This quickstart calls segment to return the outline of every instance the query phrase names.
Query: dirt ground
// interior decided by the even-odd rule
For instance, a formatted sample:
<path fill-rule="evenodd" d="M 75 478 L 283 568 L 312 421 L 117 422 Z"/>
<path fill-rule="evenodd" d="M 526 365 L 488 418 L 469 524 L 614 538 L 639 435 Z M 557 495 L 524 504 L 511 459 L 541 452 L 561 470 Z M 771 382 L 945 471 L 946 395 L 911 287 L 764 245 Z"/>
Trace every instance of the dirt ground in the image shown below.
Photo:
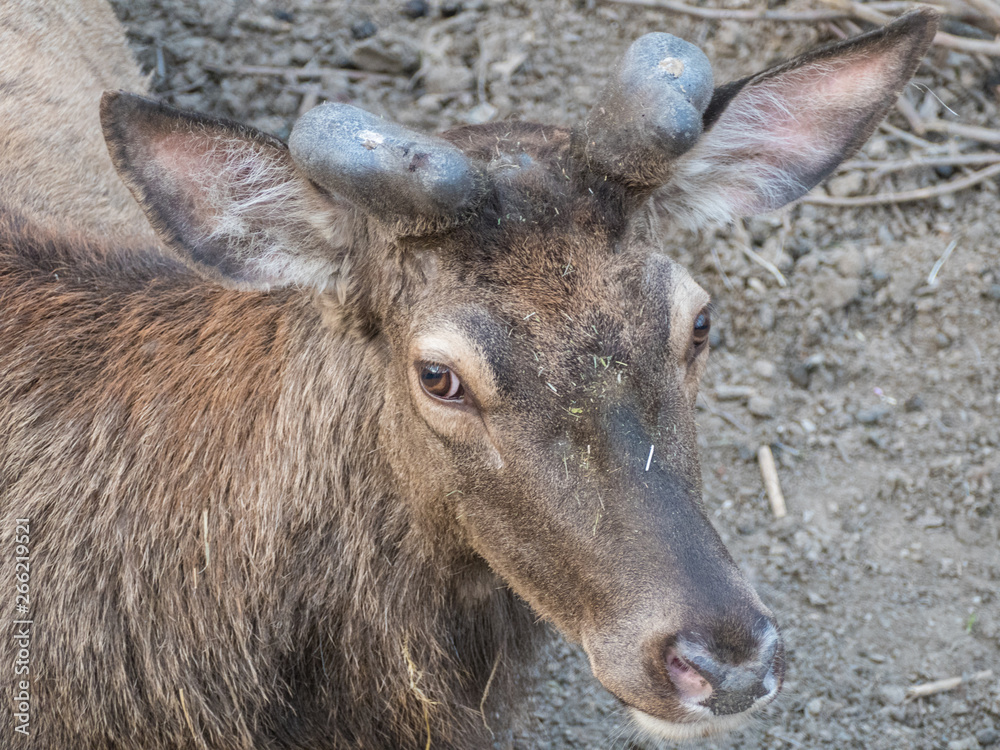
<path fill-rule="evenodd" d="M 713 295 L 716 306 L 710 363 L 698 404 L 706 504 L 717 528 L 782 625 L 788 645 L 788 678 L 783 695 L 753 727 L 733 737 L 694 743 L 703 748 L 835 748 L 968 750 L 1000 742 L 1000 206 L 996 178 L 966 191 L 896 207 L 840 208 L 801 203 L 780 214 L 697 236 L 669 229 L 666 246 Z M 665 30 L 700 45 L 713 62 L 717 83 L 740 77 L 837 36 L 832 24 L 699 21 L 655 9 L 608 2 L 461 0 L 338 2 L 315 0 L 116 0 L 116 8 L 158 95 L 178 106 L 241 120 L 285 138 L 297 115 L 322 100 L 351 102 L 415 128 L 432 129 L 513 116 L 565 124 L 579 123 L 629 42 L 647 31 Z M 557 639 L 518 728 L 498 738 L 498 748 L 640 748 L 616 703 L 592 678 L 582 651 Z M 905 94 L 917 115 L 988 127 L 1000 125 L 1000 68 L 988 58 L 935 49 Z M 917 139 L 898 109 L 858 157 L 864 161 L 993 152 L 974 142 L 929 133 Z M 856 160 L 825 188 L 833 196 L 937 186 L 962 175 L 960 169 L 926 167 L 879 176 Z M 764 443 L 773 447 L 789 509 L 788 518 L 775 520 L 764 493 L 755 453 Z M 988 670 L 994 675 L 931 697 L 907 701 L 904 690 L 916 684 Z M 772 263 L 787 285 L 745 250 Z M 734 0 L 724 7 L 764 7 Z"/>

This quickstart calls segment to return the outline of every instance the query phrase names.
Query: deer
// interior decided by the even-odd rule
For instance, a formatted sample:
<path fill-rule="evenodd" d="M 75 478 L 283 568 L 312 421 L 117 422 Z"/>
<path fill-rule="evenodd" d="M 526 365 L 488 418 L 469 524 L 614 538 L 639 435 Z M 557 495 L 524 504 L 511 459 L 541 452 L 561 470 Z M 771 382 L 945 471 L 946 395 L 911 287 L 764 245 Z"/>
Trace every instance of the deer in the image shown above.
<path fill-rule="evenodd" d="M 705 516 L 694 403 L 709 353 L 710 297 L 663 249 L 663 226 L 695 226 L 772 211 L 799 198 L 862 146 L 914 73 L 936 32 L 937 14 L 919 9 L 877 29 L 719 87 L 700 49 L 668 33 L 650 32 L 629 46 L 583 124 L 569 127 L 510 120 L 458 127 L 435 136 L 416 132 L 348 104 L 323 103 L 297 119 L 287 143 L 245 125 L 178 110 L 149 98 L 111 11 L 91 1 L 76 15 L 46 8 L 40 22 L 100 46 L 78 51 L 118 65 L 116 73 L 81 69 L 78 87 L 46 77 L 53 47 L 10 66 L 11 45 L 0 45 L 1 71 L 18 70 L 41 122 L 4 124 L 4 138 L 23 145 L 0 156 L 0 541 L 3 581 L 18 582 L 17 639 L 3 639 L 3 682 L 17 730 L 0 732 L 0 747 L 111 749 L 488 748 L 505 717 L 516 716 L 525 676 L 553 629 L 584 648 L 594 675 L 648 737 L 667 740 L 707 736 L 741 727 L 780 694 L 786 667 L 781 629 Z M 61 150 L 56 164 L 29 166 L 51 137 L 70 144 L 82 129 L 84 162 Z M 55 121 L 38 105 L 52 85 L 75 91 Z M 4 110 L 16 109 L 8 76 L 0 82 Z M 101 182 L 62 179 L 92 169 Z"/>

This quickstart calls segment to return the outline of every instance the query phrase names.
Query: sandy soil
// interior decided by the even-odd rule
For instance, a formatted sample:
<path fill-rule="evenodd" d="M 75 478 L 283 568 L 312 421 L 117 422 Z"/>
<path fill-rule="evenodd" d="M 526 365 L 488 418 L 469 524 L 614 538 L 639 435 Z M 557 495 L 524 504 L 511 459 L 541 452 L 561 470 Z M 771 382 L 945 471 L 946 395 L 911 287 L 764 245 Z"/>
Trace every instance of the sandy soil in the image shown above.
<path fill-rule="evenodd" d="M 708 510 L 733 553 L 779 618 L 789 645 L 785 695 L 753 727 L 734 737 L 695 744 L 707 748 L 835 748 L 967 750 L 1000 743 L 1000 298 L 1000 216 L 996 180 L 952 196 L 889 208 L 841 209 L 800 204 L 780 215 L 697 236 L 671 230 L 667 246 L 714 296 L 713 347 L 699 414 Z M 831 26 L 697 21 L 655 10 L 605 2 L 462 0 L 350 2 L 217 0 L 116 0 L 133 47 L 160 97 L 179 106 L 245 121 L 284 138 L 298 114 L 325 99 L 354 103 L 413 127 L 439 131 L 453 124 L 514 116 L 560 123 L 579 123 L 629 41 L 650 30 L 668 31 L 703 46 L 720 82 L 742 76 L 836 36 Z M 581 651 L 558 640 L 539 673 L 531 704 L 515 730 L 498 737 L 498 748 L 639 748 L 613 699 L 593 680 Z M 997 127 L 1000 73 L 986 58 L 936 50 L 905 93 L 920 115 Z M 894 173 L 878 182 L 859 168 L 838 173 L 828 188 L 835 195 L 927 187 L 959 174 L 930 168 Z M 925 146 L 883 129 L 865 148 L 864 159 L 896 159 L 930 153 L 976 152 L 977 144 L 927 135 Z M 762 443 L 774 448 L 790 516 L 775 521 L 764 494 L 755 454 Z M 903 700 L 910 685 L 993 668 L 994 676 L 930 698 Z M 788 286 L 743 252 L 748 247 L 778 267 Z M 953 243 L 953 251 L 929 285 L 934 264 Z M 908 130 L 906 119 L 894 111 L 890 123 Z M 322 69 L 308 76 L 290 72 L 303 66 Z"/>

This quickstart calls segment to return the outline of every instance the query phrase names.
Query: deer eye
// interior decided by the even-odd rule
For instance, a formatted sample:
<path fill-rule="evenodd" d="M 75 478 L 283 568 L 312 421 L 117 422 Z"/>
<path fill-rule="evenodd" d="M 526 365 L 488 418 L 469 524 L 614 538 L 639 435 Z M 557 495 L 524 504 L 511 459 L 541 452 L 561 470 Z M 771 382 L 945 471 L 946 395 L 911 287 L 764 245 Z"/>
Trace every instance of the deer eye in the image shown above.
<path fill-rule="evenodd" d="M 443 365 L 430 363 L 420 364 L 420 382 L 423 389 L 427 394 L 440 400 L 459 402 L 464 400 L 465 390 L 458 376 L 447 367 Z"/>
<path fill-rule="evenodd" d="M 711 325 L 709 308 L 704 308 L 698 315 L 694 322 L 692 342 L 695 348 L 699 348 L 707 342 Z"/>

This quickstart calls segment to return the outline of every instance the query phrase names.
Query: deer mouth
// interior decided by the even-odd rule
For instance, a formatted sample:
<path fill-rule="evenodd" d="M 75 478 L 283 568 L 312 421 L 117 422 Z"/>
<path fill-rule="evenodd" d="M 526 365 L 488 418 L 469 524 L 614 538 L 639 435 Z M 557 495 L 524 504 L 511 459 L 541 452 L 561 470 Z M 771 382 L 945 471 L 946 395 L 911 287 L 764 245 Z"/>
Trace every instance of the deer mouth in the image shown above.
<path fill-rule="evenodd" d="M 706 680 L 693 665 L 671 648 L 667 655 L 669 677 L 678 689 L 675 698 L 682 713 L 681 720 L 665 720 L 633 706 L 628 707 L 636 726 L 652 739 L 669 740 L 683 740 L 709 737 L 734 731 L 747 724 L 762 709 L 777 697 L 783 683 L 783 654 L 776 660 L 753 692 L 745 694 L 744 699 L 720 698 L 715 687 Z"/>
<path fill-rule="evenodd" d="M 637 708 L 630 707 L 629 711 L 636 727 L 646 734 L 648 739 L 678 741 L 706 738 L 735 731 L 746 725 L 752 720 L 759 709 L 774 699 L 778 692 L 776 687 L 771 695 L 759 699 L 753 707 L 739 714 L 720 716 L 712 714 L 707 708 L 699 706 L 690 709 L 691 720 L 682 722 L 664 720 L 653 716 Z"/>
<path fill-rule="evenodd" d="M 647 642 L 640 669 L 624 667 L 630 659 L 603 643 L 589 650 L 593 673 L 629 711 L 635 728 L 653 740 L 679 741 L 720 735 L 742 728 L 779 695 L 785 674 L 784 648 L 779 632 L 772 622 L 762 616 L 747 632 L 749 636 L 740 649 L 727 648 L 721 640 L 714 641 L 704 632 L 689 630 L 664 637 L 656 635 Z"/>

